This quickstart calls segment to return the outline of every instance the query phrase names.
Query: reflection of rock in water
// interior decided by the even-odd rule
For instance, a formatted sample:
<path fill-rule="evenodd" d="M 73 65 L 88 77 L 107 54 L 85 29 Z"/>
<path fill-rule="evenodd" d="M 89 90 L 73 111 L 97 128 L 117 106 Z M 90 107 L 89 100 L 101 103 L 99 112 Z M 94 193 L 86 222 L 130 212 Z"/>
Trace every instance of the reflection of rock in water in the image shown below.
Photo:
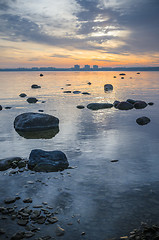
<path fill-rule="evenodd" d="M 59 131 L 59 127 L 55 127 L 57 128 L 48 129 L 50 130 L 40 131 L 33 131 L 27 132 L 17 131 L 18 134 L 23 137 L 27 139 L 50 139 L 54 137 L 55 137 L 55 136 Z"/>

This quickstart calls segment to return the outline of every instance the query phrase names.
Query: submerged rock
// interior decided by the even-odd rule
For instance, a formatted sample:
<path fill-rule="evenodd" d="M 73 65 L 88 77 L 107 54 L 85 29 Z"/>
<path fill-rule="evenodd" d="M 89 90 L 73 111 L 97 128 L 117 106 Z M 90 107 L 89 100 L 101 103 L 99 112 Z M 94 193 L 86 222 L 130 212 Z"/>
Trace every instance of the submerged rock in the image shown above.
<path fill-rule="evenodd" d="M 97 110 L 101 109 L 112 108 L 113 106 L 113 104 L 109 103 L 91 103 L 87 105 L 87 108 L 93 110 Z"/>
<path fill-rule="evenodd" d="M 20 157 L 10 157 L 12 158 L 1 159 L 0 162 L 0 171 L 4 171 L 12 167 L 12 165 L 14 162 L 18 162 L 17 163 L 22 160 Z"/>
<path fill-rule="evenodd" d="M 32 150 L 29 157 L 28 168 L 35 171 L 42 172 L 52 172 L 66 169 L 69 165 L 66 155 L 61 151 L 44 151 L 40 149 L 35 149 L 33 150 Z"/>
<path fill-rule="evenodd" d="M 151 120 L 147 117 L 143 116 L 144 117 L 141 117 L 137 119 L 136 118 L 136 122 L 140 125 L 145 125 L 149 123 L 150 121 Z"/>
<path fill-rule="evenodd" d="M 128 110 L 133 109 L 133 105 L 132 104 L 128 102 L 123 101 L 119 103 L 116 107 L 117 109 L 122 110 Z"/>
<path fill-rule="evenodd" d="M 29 112 L 30 113 L 24 113 L 17 116 L 14 121 L 14 127 L 16 131 L 24 132 L 41 131 L 47 130 L 58 127 L 59 123 L 59 119 L 51 115 L 46 114 Z"/>
<path fill-rule="evenodd" d="M 113 90 L 113 86 L 110 84 L 105 84 L 104 87 L 104 91 L 108 91 Z"/>
<path fill-rule="evenodd" d="M 138 101 L 134 103 L 134 108 L 137 109 L 142 109 L 146 107 L 147 105 L 147 103 L 143 101 Z"/>
<path fill-rule="evenodd" d="M 28 103 L 36 103 L 38 100 L 34 97 L 29 97 L 27 100 Z"/>

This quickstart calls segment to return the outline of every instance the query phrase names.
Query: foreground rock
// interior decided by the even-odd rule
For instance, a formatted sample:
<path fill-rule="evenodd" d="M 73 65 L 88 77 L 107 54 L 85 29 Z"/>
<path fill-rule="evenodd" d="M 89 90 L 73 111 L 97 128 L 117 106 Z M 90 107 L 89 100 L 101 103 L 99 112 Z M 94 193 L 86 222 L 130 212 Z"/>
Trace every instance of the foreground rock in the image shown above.
<path fill-rule="evenodd" d="M 16 131 L 25 132 L 37 131 L 41 131 L 50 129 L 58 127 L 59 123 L 59 119 L 51 115 L 39 113 L 28 112 L 30 113 L 24 113 L 17 116 L 14 121 L 14 127 Z"/>
<path fill-rule="evenodd" d="M 113 86 L 110 84 L 105 84 L 104 87 L 104 91 L 108 91 L 113 90 Z"/>
<path fill-rule="evenodd" d="M 49 172 L 60 171 L 68 168 L 69 164 L 66 155 L 61 151 L 44 151 L 40 149 L 34 149 L 36 150 L 32 150 L 29 157 L 28 168 L 35 171 L 42 172 Z"/>
<path fill-rule="evenodd" d="M 133 109 L 133 105 L 131 103 L 122 101 L 122 102 L 119 103 L 116 107 L 117 109 L 122 110 L 128 110 Z"/>
<path fill-rule="evenodd" d="M 136 122 L 140 125 L 145 125 L 149 123 L 150 121 L 151 120 L 147 117 L 143 116 L 144 117 L 141 117 L 137 119 L 136 118 Z"/>
<path fill-rule="evenodd" d="M 109 103 L 91 103 L 87 105 L 87 108 L 93 110 L 97 110 L 101 109 L 112 108 L 113 106 L 113 104 Z"/>
<path fill-rule="evenodd" d="M 10 168 L 15 164 L 13 163 L 17 163 L 22 160 L 20 157 L 10 157 L 12 158 L 1 159 L 0 162 L 0 171 L 4 171 Z"/>
<path fill-rule="evenodd" d="M 36 103 L 38 100 L 34 97 L 29 97 L 27 100 L 28 103 Z"/>

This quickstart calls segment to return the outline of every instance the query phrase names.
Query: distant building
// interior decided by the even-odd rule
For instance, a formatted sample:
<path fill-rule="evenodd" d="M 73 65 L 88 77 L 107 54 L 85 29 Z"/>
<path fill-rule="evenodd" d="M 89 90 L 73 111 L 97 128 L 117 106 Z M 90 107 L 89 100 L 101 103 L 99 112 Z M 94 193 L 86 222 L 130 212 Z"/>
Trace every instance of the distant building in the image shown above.
<path fill-rule="evenodd" d="M 74 65 L 74 69 L 76 70 L 80 70 L 80 65 Z"/>
<path fill-rule="evenodd" d="M 98 65 L 93 65 L 93 70 L 98 70 Z"/>
<path fill-rule="evenodd" d="M 90 65 L 85 65 L 84 68 L 84 70 L 90 70 Z"/>

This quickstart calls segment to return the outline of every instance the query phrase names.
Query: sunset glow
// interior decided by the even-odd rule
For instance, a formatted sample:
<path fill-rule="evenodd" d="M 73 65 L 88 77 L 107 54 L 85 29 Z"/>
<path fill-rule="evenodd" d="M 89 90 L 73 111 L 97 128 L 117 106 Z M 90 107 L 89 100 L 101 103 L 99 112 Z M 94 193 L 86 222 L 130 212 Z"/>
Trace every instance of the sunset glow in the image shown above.
<path fill-rule="evenodd" d="M 49 0 L 45 1 L 39 0 L 38 2 L 30 0 L 26 1 L 20 0 L 0 0 L 1 35 L 0 44 L 1 53 L 0 60 L 0 68 L 15 67 L 29 67 L 40 66 L 63 67 L 71 67 L 77 64 L 83 66 L 87 64 L 107 67 L 126 66 L 158 66 L 159 62 L 158 31 L 158 15 L 159 3 L 154 0 L 148 0 L 132 1 L 128 0 L 116 1 L 100 0 L 96 1 L 84 0 L 65 0 L 53 1 Z"/>

